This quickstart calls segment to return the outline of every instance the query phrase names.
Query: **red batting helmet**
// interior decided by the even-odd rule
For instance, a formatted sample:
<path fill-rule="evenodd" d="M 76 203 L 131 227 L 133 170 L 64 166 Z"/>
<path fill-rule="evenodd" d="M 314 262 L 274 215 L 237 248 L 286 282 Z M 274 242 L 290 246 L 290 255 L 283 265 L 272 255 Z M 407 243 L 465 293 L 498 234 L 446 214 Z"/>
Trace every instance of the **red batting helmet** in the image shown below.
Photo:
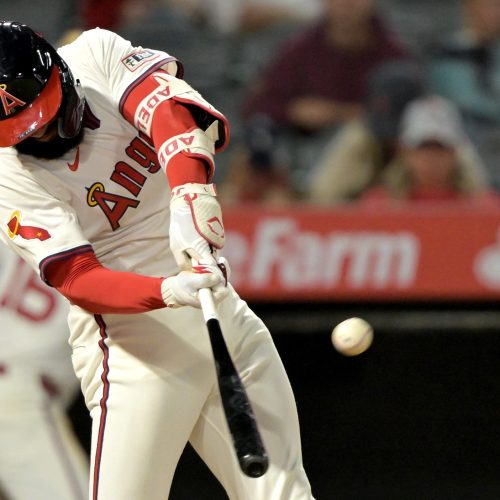
<path fill-rule="evenodd" d="M 0 22 L 0 147 L 12 146 L 19 143 L 54 119 L 58 119 L 58 134 L 65 139 L 75 137 L 81 129 L 85 101 L 79 81 L 74 79 L 69 67 L 50 44 L 41 36 L 24 24 L 13 22 Z"/>

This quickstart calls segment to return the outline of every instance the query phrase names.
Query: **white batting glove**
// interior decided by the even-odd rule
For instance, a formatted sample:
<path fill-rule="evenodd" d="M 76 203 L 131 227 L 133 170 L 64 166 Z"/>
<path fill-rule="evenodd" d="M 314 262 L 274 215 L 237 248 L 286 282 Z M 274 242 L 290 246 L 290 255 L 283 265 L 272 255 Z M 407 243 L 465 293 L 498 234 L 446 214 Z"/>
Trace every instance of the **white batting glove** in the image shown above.
<path fill-rule="evenodd" d="M 191 259 L 205 262 L 210 261 L 215 265 L 214 253 L 224 246 L 225 236 L 221 208 L 216 198 L 215 184 L 207 184 L 187 183 L 173 189 L 170 204 L 170 226 L 169 230 L 170 242 L 170 247 L 176 261 L 180 268 L 186 270 L 191 268 Z"/>
<path fill-rule="evenodd" d="M 166 305 L 171 308 L 176 308 L 184 306 L 201 307 L 198 297 L 198 291 L 203 288 L 208 288 L 212 290 L 213 299 L 215 303 L 219 303 L 228 295 L 229 291 L 227 284 L 226 274 L 227 264 L 221 261 L 222 268 L 217 265 L 209 265 L 199 264 L 193 265 L 191 271 L 182 271 L 177 275 L 164 279 L 161 285 L 162 298 Z"/>

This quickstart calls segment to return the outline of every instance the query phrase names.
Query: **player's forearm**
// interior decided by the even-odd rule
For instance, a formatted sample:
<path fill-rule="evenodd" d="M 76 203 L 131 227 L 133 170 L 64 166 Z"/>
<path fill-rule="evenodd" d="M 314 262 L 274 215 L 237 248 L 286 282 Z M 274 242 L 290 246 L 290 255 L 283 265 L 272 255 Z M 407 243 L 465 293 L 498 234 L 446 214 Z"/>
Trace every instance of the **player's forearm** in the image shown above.
<path fill-rule="evenodd" d="M 100 268 L 92 271 L 84 275 L 74 282 L 72 287 L 63 290 L 57 289 L 62 293 L 73 303 L 94 314 L 126 314 L 141 313 L 165 307 L 161 293 L 161 285 L 162 279 L 142 276 L 131 273 L 111 271 L 105 268 Z"/>
<path fill-rule="evenodd" d="M 127 272 L 113 271 L 102 266 L 92 252 L 52 263 L 45 271 L 45 276 L 48 282 L 53 286 L 72 303 L 94 314 L 124 314 L 141 313 L 165 307 L 161 291 L 162 278 L 149 277 Z"/>

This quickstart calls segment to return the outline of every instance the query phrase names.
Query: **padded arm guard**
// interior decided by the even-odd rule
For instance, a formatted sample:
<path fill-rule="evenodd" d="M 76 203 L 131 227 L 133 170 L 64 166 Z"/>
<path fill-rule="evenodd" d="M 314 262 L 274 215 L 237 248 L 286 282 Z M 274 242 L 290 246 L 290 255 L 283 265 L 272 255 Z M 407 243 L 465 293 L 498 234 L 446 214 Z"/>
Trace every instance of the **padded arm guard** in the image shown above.
<path fill-rule="evenodd" d="M 189 131 L 170 138 L 161 145 L 158 152 L 158 158 L 162 167 L 166 170 L 171 159 L 182 151 L 188 156 L 202 159 L 208 163 L 211 175 L 214 170 L 214 164 L 215 144 L 218 138 L 218 121 L 216 120 L 204 131 L 198 128 L 195 128 Z"/>

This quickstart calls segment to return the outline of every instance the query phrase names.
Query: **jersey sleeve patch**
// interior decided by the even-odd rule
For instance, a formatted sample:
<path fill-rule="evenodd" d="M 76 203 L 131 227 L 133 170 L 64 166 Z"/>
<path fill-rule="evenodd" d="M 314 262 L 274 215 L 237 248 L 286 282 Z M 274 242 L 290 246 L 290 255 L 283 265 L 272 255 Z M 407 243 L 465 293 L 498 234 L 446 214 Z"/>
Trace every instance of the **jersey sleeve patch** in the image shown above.
<path fill-rule="evenodd" d="M 122 64 L 130 71 L 133 72 L 137 71 L 138 69 L 146 63 L 154 60 L 162 55 L 158 52 L 147 49 L 143 49 L 141 50 L 136 50 L 121 59 Z"/>
<path fill-rule="evenodd" d="M 8 228 L 8 234 L 11 239 L 13 239 L 18 236 L 24 239 L 28 240 L 37 239 L 41 241 L 44 241 L 52 237 L 49 231 L 41 227 L 21 224 L 21 215 L 19 211 L 15 211 L 11 216 L 7 224 Z"/>

